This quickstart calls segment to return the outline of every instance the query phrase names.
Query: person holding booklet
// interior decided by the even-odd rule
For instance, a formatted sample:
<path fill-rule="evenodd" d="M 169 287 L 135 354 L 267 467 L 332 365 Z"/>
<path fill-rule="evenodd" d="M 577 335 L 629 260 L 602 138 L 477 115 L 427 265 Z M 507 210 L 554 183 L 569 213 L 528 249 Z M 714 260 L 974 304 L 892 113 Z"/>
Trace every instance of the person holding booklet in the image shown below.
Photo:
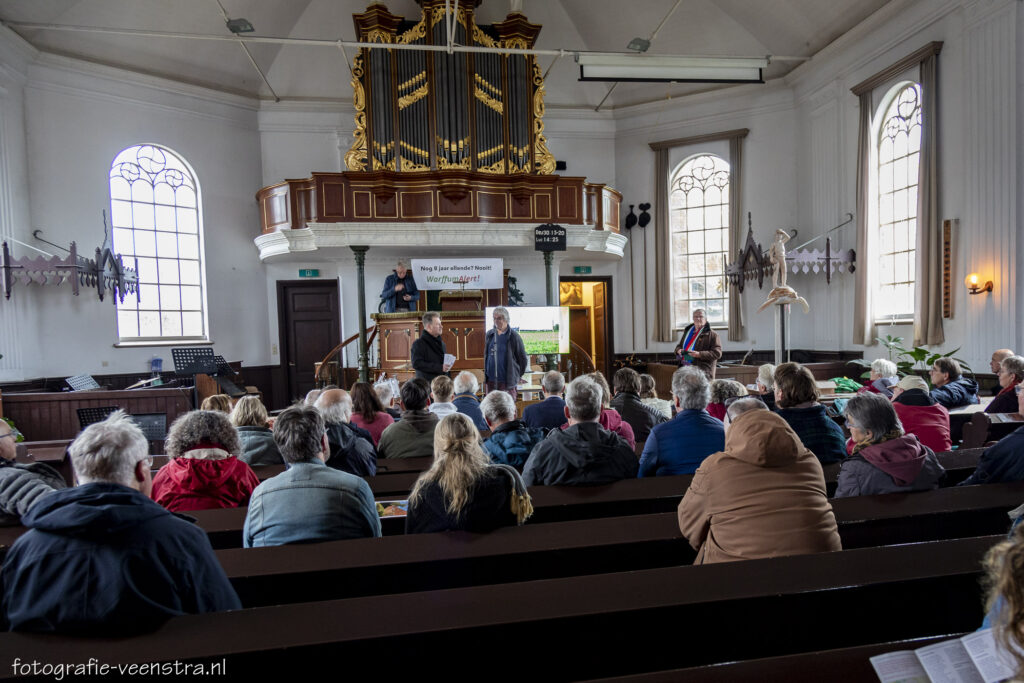
<path fill-rule="evenodd" d="M 996 682 L 1010 679 L 1017 680 L 1024 678 L 1024 576 L 1020 568 L 1024 565 L 1024 525 L 1015 524 L 1008 539 L 990 549 L 984 561 L 989 589 L 987 604 L 988 613 L 981 629 L 965 636 L 916 649 L 892 652 L 869 658 L 881 683 L 935 682 L 950 683 Z"/>

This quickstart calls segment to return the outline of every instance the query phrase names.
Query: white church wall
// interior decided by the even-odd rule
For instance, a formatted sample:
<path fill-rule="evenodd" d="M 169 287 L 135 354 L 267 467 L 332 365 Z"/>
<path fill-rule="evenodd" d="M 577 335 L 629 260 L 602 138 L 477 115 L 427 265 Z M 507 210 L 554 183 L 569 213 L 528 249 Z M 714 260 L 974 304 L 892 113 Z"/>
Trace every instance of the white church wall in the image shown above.
<path fill-rule="evenodd" d="M 744 128 L 751 130 L 743 142 L 743 188 L 741 198 L 745 239 L 748 212 L 752 212 L 754 238 L 766 246 L 777 227 L 790 228 L 797 223 L 796 144 L 793 97 L 787 88 L 770 85 L 757 88 L 742 87 L 727 93 L 709 93 L 675 101 L 633 108 L 617 114 L 616 160 L 619 169 L 628 169 L 628 173 L 619 172 L 625 212 L 629 205 L 655 201 L 654 156 L 648 143 Z M 655 230 L 659 217 L 652 211 L 652 223 L 645 229 L 632 229 L 626 257 L 616 270 L 616 305 L 618 312 L 636 310 L 637 321 L 616 314 L 616 353 L 632 352 L 670 354 L 676 343 L 653 341 L 656 288 L 672 285 L 655 282 Z M 743 302 L 745 332 L 743 341 L 728 342 L 722 329 L 723 348 L 730 351 L 772 347 L 772 321 L 769 315 L 755 313 L 761 299 L 751 300 L 751 293 L 759 290 L 748 282 Z M 704 151 L 728 158 L 728 143 L 717 142 L 673 150 L 670 156 L 670 168 L 689 156 Z"/>
<path fill-rule="evenodd" d="M 801 213 L 824 227 L 829 216 L 855 211 L 858 103 L 849 88 L 932 41 L 944 42 L 939 59 L 939 219 L 960 219 L 959 229 L 952 240 L 952 317 L 943 321 L 946 342 L 933 350 L 944 352 L 962 348 L 957 354 L 978 371 L 985 371 L 992 349 L 1021 344 L 1015 263 L 1020 251 L 1016 184 L 1019 149 L 1017 93 L 1019 74 L 1015 61 L 1003 57 L 1020 52 L 1017 2 L 960 3 L 936 0 L 899 5 L 882 11 L 826 49 L 814 62 L 797 69 L 789 78 L 801 100 L 801 186 L 812 190 L 800 205 Z M 887 352 L 881 345 L 861 346 L 852 343 L 853 277 L 843 277 L 840 288 L 818 289 L 808 301 L 825 316 L 806 331 L 807 344 L 817 348 L 861 349 L 867 358 L 884 357 Z M 968 272 L 978 272 L 998 283 L 992 295 L 969 296 L 962 282 Z M 903 337 L 909 346 L 913 341 L 912 325 L 878 326 L 877 334 Z M 843 228 L 838 239 L 842 248 L 855 247 L 855 233 Z"/>
<path fill-rule="evenodd" d="M 266 309 L 251 305 L 253 295 L 262 296 L 266 279 L 252 242 L 259 228 L 254 192 L 261 178 L 255 107 L 247 100 L 55 56 L 42 54 L 29 68 L 25 99 L 28 181 L 32 229 L 41 229 L 45 238 L 59 245 L 75 240 L 86 255 L 103 241 L 101 210 L 109 210 L 109 166 L 115 155 L 129 145 L 148 142 L 165 146 L 184 157 L 196 172 L 201 190 L 206 257 L 207 302 L 210 337 L 218 354 L 253 365 L 269 363 Z M 75 299 L 65 285 L 20 292 L 32 305 L 25 324 L 40 328 L 35 344 L 40 362 L 24 368 L 25 376 L 145 371 L 149 357 L 160 356 L 171 366 L 167 347 L 116 348 L 115 310 L 109 299 L 101 303 L 88 289 Z M 143 290 L 142 297 L 155 295 Z"/>
<path fill-rule="evenodd" d="M 2 26 L 0 30 L 0 240 L 7 241 L 12 239 L 27 242 L 30 235 L 29 193 L 24 120 L 24 86 L 29 62 L 36 57 L 36 51 L 12 32 Z M 31 314 L 30 300 L 24 287 L 20 287 L 10 299 L 0 299 L 0 377 L 0 381 L 23 379 L 26 375 L 25 367 L 39 366 L 40 359 L 37 348 L 31 344 L 24 344 L 24 340 L 37 338 L 41 330 Z M 24 254 L 23 248 L 11 242 L 12 253 L 18 257 Z"/>
<path fill-rule="evenodd" d="M 625 204 L 653 201 L 653 156 L 647 142 L 745 128 L 743 209 L 754 213 L 754 237 L 766 247 L 776 226 L 798 228 L 797 244 L 823 234 L 855 210 L 857 127 L 857 99 L 849 92 L 852 86 L 933 40 L 945 41 L 939 60 L 940 86 L 940 218 L 960 218 L 960 230 L 953 243 L 953 318 L 944 321 L 946 341 L 938 350 L 964 349 L 958 354 L 983 371 L 992 348 L 1024 344 L 1018 324 L 1022 284 L 1017 280 L 1015 264 L 1020 258 L 1017 168 L 1021 157 L 1018 61 L 1004 57 L 1021 53 L 1019 7 L 1009 0 L 979 3 L 942 0 L 891 3 L 781 82 L 738 88 L 725 93 L 711 93 L 617 112 L 616 160 Z M 886 355 L 881 345 L 863 347 L 852 343 L 853 275 L 834 276 L 832 286 L 825 286 L 823 275 L 791 274 L 789 282 L 809 300 L 811 315 L 793 312 L 792 346 L 825 350 L 858 349 L 870 358 Z M 652 342 L 654 287 L 653 233 L 646 257 L 629 254 L 644 242 L 634 229 L 627 257 L 616 270 L 618 282 L 644 281 L 645 286 L 631 296 L 620 285 L 618 306 L 647 308 L 648 314 L 630 346 L 630 319 L 616 319 L 616 351 L 668 352 L 672 345 Z M 745 340 L 725 344 L 725 348 L 772 348 L 773 335 L 769 316 L 753 313 L 761 299 L 755 285 L 744 296 Z M 961 282 L 972 270 L 989 275 L 997 288 L 993 295 L 969 297 Z M 833 232 L 833 247 L 841 249 L 856 247 L 852 227 Z M 910 325 L 878 327 L 878 335 L 893 334 L 913 340 Z"/>

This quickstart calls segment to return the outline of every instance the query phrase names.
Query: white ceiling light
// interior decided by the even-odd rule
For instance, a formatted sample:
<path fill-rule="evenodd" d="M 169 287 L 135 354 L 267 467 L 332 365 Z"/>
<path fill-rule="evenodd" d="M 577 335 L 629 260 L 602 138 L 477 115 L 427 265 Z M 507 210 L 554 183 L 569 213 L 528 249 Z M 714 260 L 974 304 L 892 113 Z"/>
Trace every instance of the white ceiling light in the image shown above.
<path fill-rule="evenodd" d="M 619 54 L 596 54 L 578 53 L 575 58 L 580 68 L 580 81 L 695 82 L 744 82 L 759 83 L 763 82 L 762 70 L 768 66 L 769 58 L 727 57 L 691 57 Z"/>

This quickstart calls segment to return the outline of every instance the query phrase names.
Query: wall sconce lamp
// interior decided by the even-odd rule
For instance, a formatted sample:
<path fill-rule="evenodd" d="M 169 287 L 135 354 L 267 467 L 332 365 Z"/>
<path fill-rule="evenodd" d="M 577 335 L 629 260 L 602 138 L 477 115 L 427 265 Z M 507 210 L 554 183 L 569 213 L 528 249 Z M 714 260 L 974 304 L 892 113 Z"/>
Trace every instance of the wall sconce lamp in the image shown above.
<path fill-rule="evenodd" d="M 993 284 L 991 280 L 987 281 L 984 286 L 979 286 L 980 276 L 976 273 L 970 273 L 965 279 L 965 285 L 967 286 L 970 295 L 975 295 L 985 293 L 991 293 L 993 290 Z"/>

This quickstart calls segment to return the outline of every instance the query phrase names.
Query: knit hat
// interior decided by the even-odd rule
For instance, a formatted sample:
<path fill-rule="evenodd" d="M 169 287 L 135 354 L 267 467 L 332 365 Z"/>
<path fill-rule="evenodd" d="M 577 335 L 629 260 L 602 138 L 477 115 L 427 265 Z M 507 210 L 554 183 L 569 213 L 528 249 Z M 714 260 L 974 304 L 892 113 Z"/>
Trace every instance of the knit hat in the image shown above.
<path fill-rule="evenodd" d="M 928 391 L 928 387 L 924 380 L 918 376 L 914 375 L 907 375 L 900 380 L 896 386 L 904 390 L 919 389 L 926 391 Z"/>

